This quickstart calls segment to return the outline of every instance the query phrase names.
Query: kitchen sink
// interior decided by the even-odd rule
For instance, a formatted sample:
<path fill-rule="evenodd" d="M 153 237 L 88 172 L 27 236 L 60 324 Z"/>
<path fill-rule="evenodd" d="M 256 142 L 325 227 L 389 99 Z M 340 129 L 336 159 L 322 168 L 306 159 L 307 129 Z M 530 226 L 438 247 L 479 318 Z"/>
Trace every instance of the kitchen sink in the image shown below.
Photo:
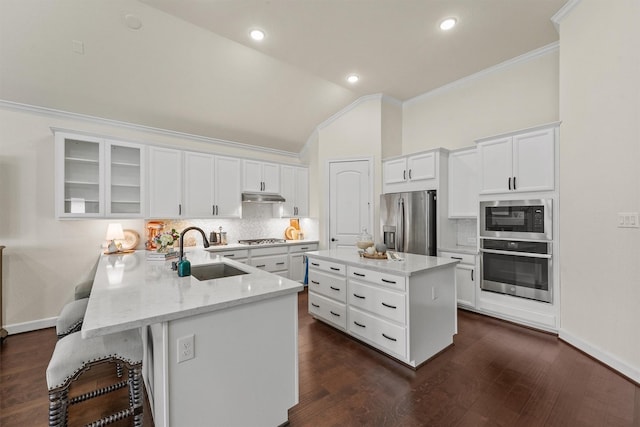
<path fill-rule="evenodd" d="M 216 263 L 214 264 L 200 265 L 191 267 L 191 275 L 201 281 L 216 279 L 246 274 L 249 273 L 224 263 Z"/>

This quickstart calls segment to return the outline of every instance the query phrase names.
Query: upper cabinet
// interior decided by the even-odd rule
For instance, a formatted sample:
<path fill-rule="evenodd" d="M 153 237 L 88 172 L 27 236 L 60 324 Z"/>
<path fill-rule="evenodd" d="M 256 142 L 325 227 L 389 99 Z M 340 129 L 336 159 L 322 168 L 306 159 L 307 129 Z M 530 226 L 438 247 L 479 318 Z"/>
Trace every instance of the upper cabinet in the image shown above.
<path fill-rule="evenodd" d="M 481 140 L 477 144 L 480 173 L 480 194 L 550 191 L 554 190 L 555 184 L 555 148 L 557 124 L 535 130 L 514 134 L 507 136 Z"/>
<path fill-rule="evenodd" d="M 148 147 L 149 171 L 149 216 L 152 218 L 178 218 L 183 216 L 182 193 L 182 160 L 183 152 L 179 150 L 159 147 Z"/>
<path fill-rule="evenodd" d="M 55 144 L 56 172 L 55 177 L 56 199 L 56 214 L 57 218 L 142 217 L 145 212 L 144 173 L 144 146 L 91 136 L 55 131 Z"/>
<path fill-rule="evenodd" d="M 251 160 L 243 160 L 243 178 L 242 191 L 253 192 L 276 193 L 280 193 L 280 165 L 276 164 Z"/>
<path fill-rule="evenodd" d="M 478 214 L 478 169 L 477 150 L 474 148 L 452 151 L 449 155 L 448 186 L 449 190 L 448 207 L 448 214 L 449 218 L 476 218 Z"/>
<path fill-rule="evenodd" d="M 307 168 L 287 165 L 280 166 L 281 178 L 281 193 L 285 200 L 282 207 L 282 217 L 304 217 L 309 215 L 308 200 L 309 200 L 308 193 L 309 192 L 308 185 L 309 180 Z"/>
<path fill-rule="evenodd" d="M 440 150 L 432 151 L 394 158 L 383 161 L 383 192 L 388 193 L 437 189 L 438 185 L 438 167 Z"/>

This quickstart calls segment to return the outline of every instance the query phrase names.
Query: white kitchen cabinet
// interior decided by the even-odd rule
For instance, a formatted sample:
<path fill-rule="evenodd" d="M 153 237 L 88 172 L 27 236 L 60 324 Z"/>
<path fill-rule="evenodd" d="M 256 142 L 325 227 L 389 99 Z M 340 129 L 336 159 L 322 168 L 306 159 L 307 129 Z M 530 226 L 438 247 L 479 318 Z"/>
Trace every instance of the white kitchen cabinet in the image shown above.
<path fill-rule="evenodd" d="M 443 251 L 440 251 L 439 256 L 456 259 L 460 261 L 456 266 L 456 280 L 457 302 L 459 307 L 476 309 L 476 297 L 479 287 L 478 280 L 479 280 L 477 264 L 477 257 L 473 254 Z"/>
<path fill-rule="evenodd" d="M 311 314 L 323 320 L 344 331 L 347 329 L 346 283 L 346 265 L 322 260 L 309 259 L 308 296 L 308 309 Z"/>
<path fill-rule="evenodd" d="M 243 182 L 242 187 L 243 191 L 251 192 L 280 193 L 280 165 L 276 164 L 251 160 L 243 160 Z"/>
<path fill-rule="evenodd" d="M 478 214 L 478 194 L 479 190 L 478 181 L 478 169 L 477 152 L 475 147 L 468 149 L 464 149 L 450 152 L 449 157 L 448 184 L 449 191 L 448 208 L 448 214 L 449 218 L 477 218 Z"/>
<path fill-rule="evenodd" d="M 182 169 L 182 160 L 183 152 L 179 150 L 157 147 L 148 147 L 149 181 L 149 216 L 152 218 L 179 218 L 183 216 L 182 195 L 183 180 Z"/>
<path fill-rule="evenodd" d="M 289 246 L 289 279 L 301 282 L 304 280 L 306 265 L 306 257 L 303 253 L 310 251 L 314 251 L 318 249 L 318 245 L 315 243 L 310 244 L 307 243 L 303 244 Z"/>
<path fill-rule="evenodd" d="M 143 217 L 145 212 L 144 193 L 144 147 L 140 145 L 79 134 L 55 131 L 55 141 L 56 175 L 55 179 L 56 197 L 56 217 L 61 218 L 122 217 Z"/>
<path fill-rule="evenodd" d="M 480 184 L 480 194 L 510 193 L 546 191 L 553 191 L 555 186 L 555 155 L 556 125 L 494 138 L 477 141 Z"/>
<path fill-rule="evenodd" d="M 383 161 L 383 192 L 388 193 L 437 189 L 438 185 L 438 173 L 440 157 L 442 150 L 438 149 L 427 152 L 420 153 L 389 159 Z"/>
<path fill-rule="evenodd" d="M 285 246 L 274 246 L 276 247 L 255 248 L 251 248 L 250 251 L 249 265 L 268 272 L 280 275 L 284 277 L 288 277 L 288 248 Z"/>
<path fill-rule="evenodd" d="M 184 216 L 191 218 L 241 218 L 240 163 L 239 159 L 218 156 L 202 153 L 184 152 Z"/>
<path fill-rule="evenodd" d="M 280 166 L 281 180 L 280 178 L 281 194 L 286 201 L 282 204 L 282 217 L 303 217 L 308 216 L 308 202 L 309 198 L 308 194 L 309 190 L 308 185 L 308 168 L 285 165 Z"/>

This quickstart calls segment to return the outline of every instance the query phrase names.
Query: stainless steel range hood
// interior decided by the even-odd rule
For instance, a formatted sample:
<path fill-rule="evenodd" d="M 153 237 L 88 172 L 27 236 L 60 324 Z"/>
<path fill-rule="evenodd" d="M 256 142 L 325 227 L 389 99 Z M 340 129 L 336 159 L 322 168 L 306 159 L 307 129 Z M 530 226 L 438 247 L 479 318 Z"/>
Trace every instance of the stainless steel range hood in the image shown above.
<path fill-rule="evenodd" d="M 270 193 L 250 193 L 246 192 L 242 194 L 242 202 L 269 203 L 281 203 L 286 202 L 282 195 Z"/>

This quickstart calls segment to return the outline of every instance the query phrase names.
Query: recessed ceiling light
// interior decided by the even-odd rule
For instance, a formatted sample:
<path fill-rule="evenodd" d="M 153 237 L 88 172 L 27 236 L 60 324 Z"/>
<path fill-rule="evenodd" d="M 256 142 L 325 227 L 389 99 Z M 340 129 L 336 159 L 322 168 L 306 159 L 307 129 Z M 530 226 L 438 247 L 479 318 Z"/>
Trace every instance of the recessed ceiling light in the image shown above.
<path fill-rule="evenodd" d="M 359 76 L 355 74 L 352 74 L 347 77 L 347 81 L 352 84 L 353 84 L 359 81 Z"/>
<path fill-rule="evenodd" d="M 444 19 L 440 24 L 440 29 L 445 30 L 449 30 L 453 28 L 456 25 L 457 21 L 455 18 L 446 18 L 448 19 Z"/>
<path fill-rule="evenodd" d="M 251 29 L 250 36 L 253 40 L 260 41 L 264 39 L 265 38 L 265 34 L 264 31 L 256 29 L 252 30 Z"/>

